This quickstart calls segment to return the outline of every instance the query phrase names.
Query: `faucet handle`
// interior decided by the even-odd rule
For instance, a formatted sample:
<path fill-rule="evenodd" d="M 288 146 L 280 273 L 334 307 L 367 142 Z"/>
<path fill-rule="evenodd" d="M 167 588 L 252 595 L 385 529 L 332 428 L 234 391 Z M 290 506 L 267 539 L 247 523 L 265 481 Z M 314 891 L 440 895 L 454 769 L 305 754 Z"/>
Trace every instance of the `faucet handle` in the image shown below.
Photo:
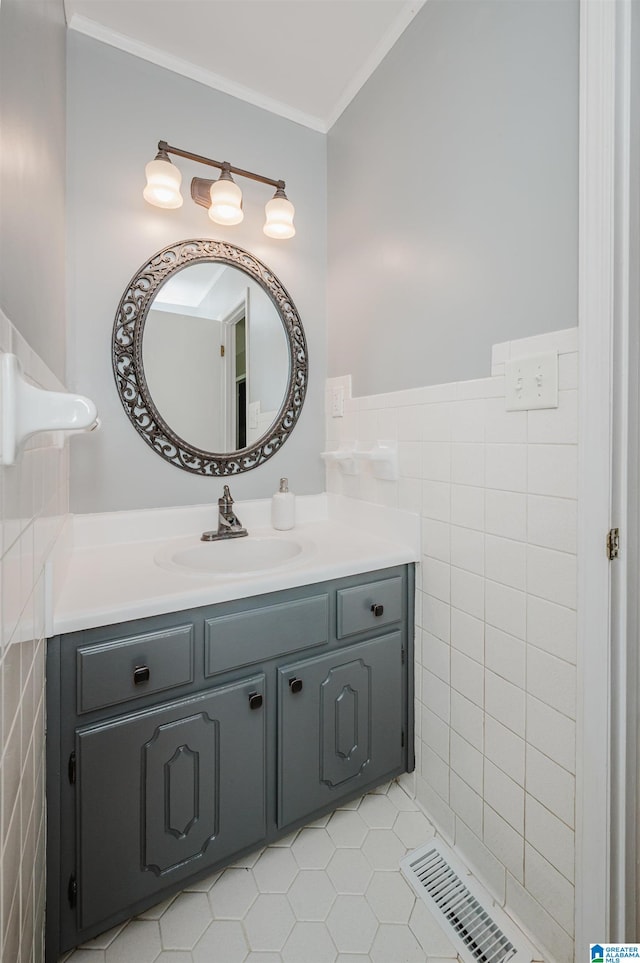
<path fill-rule="evenodd" d="M 202 534 L 201 540 L 206 541 L 213 541 L 221 539 L 240 537 L 248 535 L 247 531 L 242 525 L 240 521 L 234 513 L 232 507 L 234 502 L 228 485 L 224 485 L 222 495 L 218 500 L 218 526 L 217 531 L 207 531 Z"/>
<path fill-rule="evenodd" d="M 226 511 L 230 511 L 234 501 L 231 495 L 230 490 L 228 485 L 224 485 L 223 490 L 223 494 L 218 500 L 219 507 L 220 507 Z"/>

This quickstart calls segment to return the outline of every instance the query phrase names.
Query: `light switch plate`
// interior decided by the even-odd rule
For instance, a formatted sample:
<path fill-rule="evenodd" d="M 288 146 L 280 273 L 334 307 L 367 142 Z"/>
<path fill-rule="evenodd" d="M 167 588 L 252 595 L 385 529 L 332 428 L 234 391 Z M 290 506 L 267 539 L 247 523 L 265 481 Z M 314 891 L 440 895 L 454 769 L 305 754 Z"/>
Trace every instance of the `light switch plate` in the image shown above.
<path fill-rule="evenodd" d="M 558 360 L 557 351 L 544 354 L 514 359 L 505 363 L 505 390 L 507 410 L 526 410 L 558 407 Z"/>
<path fill-rule="evenodd" d="M 333 418 L 344 417 L 344 387 L 342 386 L 332 388 L 331 393 L 331 415 Z"/>

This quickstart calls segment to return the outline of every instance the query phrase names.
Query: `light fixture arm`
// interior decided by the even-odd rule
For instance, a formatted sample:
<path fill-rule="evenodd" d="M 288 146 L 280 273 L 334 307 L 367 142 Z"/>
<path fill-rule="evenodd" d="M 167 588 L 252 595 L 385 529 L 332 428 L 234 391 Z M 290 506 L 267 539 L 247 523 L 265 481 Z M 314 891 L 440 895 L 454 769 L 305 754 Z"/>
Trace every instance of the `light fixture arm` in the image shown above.
<path fill-rule="evenodd" d="M 192 160 L 218 169 L 224 171 L 272 186 L 279 190 L 285 191 L 285 182 L 282 180 L 277 180 L 266 177 L 253 172 L 232 166 L 227 162 L 220 162 L 170 145 L 165 141 L 158 141 L 158 151 Z M 193 193 L 193 182 L 192 184 L 192 195 L 194 199 L 198 203 Z M 199 178 L 194 178 L 194 181 L 199 180 L 204 180 Z"/>

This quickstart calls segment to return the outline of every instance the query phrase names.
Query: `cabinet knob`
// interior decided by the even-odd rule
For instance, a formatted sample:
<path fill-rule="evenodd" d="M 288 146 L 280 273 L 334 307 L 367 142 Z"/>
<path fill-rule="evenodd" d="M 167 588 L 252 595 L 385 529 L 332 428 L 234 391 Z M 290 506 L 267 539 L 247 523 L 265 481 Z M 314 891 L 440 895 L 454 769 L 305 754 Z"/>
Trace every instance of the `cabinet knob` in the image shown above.
<path fill-rule="evenodd" d="M 371 611 L 375 617 L 379 617 L 383 615 L 384 611 L 384 605 L 379 603 L 375 603 L 371 605 Z"/>
<path fill-rule="evenodd" d="M 255 692 L 251 692 L 248 697 L 249 701 L 249 705 L 251 710 L 255 710 L 261 708 L 263 704 L 263 698 L 262 694 Z"/>
<path fill-rule="evenodd" d="M 300 678 L 293 677 L 289 679 L 289 686 L 292 693 L 295 694 L 299 693 L 303 687 L 303 682 Z"/>
<path fill-rule="evenodd" d="M 134 667 L 133 677 L 133 681 L 136 686 L 143 684 L 149 681 L 150 677 L 150 668 L 146 665 L 142 665 Z"/>

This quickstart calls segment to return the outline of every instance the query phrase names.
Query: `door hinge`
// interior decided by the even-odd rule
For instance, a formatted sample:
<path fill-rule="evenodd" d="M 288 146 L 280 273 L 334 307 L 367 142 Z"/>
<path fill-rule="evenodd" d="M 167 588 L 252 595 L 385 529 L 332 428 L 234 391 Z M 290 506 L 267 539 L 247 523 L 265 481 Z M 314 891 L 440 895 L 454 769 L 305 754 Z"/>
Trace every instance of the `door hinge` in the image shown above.
<path fill-rule="evenodd" d="M 68 765 L 68 780 L 71 785 L 75 785 L 76 781 L 76 754 L 74 750 L 69 756 Z"/>
<path fill-rule="evenodd" d="M 220 355 L 223 359 L 225 356 L 225 347 L 224 345 L 220 345 Z"/>
<path fill-rule="evenodd" d="M 619 528 L 613 528 L 608 532 L 606 541 L 607 559 L 612 560 L 618 558 L 620 546 L 620 537 Z"/>
<path fill-rule="evenodd" d="M 404 730 L 402 730 L 401 735 L 401 747 L 404 748 L 405 744 L 405 734 Z"/>
<path fill-rule="evenodd" d="M 404 665 L 406 656 L 404 647 L 401 650 L 401 664 Z"/>
<path fill-rule="evenodd" d="M 73 873 L 69 879 L 67 894 L 69 904 L 72 909 L 76 907 L 77 901 L 77 881 L 76 877 Z"/>

